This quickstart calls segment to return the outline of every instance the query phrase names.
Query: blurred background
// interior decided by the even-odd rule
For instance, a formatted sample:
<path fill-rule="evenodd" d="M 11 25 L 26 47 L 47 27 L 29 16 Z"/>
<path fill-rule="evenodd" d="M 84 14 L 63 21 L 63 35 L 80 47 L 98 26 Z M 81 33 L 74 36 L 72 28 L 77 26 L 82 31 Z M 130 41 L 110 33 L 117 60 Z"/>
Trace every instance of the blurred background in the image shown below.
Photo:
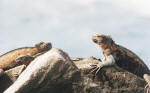
<path fill-rule="evenodd" d="M 97 45 L 92 42 L 91 38 L 92 34 L 97 33 L 103 33 L 109 35 L 113 38 L 115 42 L 126 47 L 134 52 L 143 59 L 146 64 L 150 67 L 150 7 L 150 0 L 0 0 L 0 54 L 2 54 L 16 48 L 27 46 L 32 46 L 41 41 L 52 42 L 54 48 L 60 48 L 67 52 L 70 56 L 75 57 L 82 57 L 87 58 L 91 56 L 103 59 L 103 55 L 100 49 Z"/>

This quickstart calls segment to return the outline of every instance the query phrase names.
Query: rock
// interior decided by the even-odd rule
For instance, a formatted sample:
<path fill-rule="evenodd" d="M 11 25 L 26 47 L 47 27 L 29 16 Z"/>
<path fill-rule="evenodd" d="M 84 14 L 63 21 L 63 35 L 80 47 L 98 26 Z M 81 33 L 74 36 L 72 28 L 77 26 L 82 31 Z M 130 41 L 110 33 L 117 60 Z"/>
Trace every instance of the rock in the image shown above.
<path fill-rule="evenodd" d="M 100 62 L 100 59 L 97 59 L 93 57 L 87 58 L 89 59 L 79 58 L 70 58 L 66 53 L 59 49 L 53 49 L 38 57 L 21 73 L 20 71 L 24 70 L 21 68 L 15 71 L 18 73 L 17 75 L 21 74 L 18 78 L 12 73 L 16 70 L 14 68 L 9 71 L 7 71 L 3 77 L 4 81 L 0 76 L 0 85 L 5 83 L 7 86 L 0 88 L 1 91 L 1 88 L 4 92 L 4 89 L 8 88 L 4 93 L 144 93 L 144 88 L 146 84 L 146 82 L 141 78 L 127 71 L 122 69 L 115 65 L 116 66 L 106 67 L 102 68 L 97 74 L 96 77 L 94 73 L 91 73 L 91 69 L 92 67 L 90 65 L 96 64 Z"/>
<path fill-rule="evenodd" d="M 92 69 L 91 65 L 96 64 L 98 64 L 100 61 L 100 59 L 97 59 L 93 57 L 91 57 L 86 59 L 82 58 L 74 58 L 72 59 L 73 61 L 79 69 L 83 71 L 90 70 Z"/>
<path fill-rule="evenodd" d="M 84 74 L 93 79 L 93 81 L 97 84 L 99 84 L 100 88 L 104 90 L 102 91 L 105 93 L 144 93 L 144 88 L 146 84 L 146 83 L 143 78 L 138 77 L 135 75 L 127 71 L 122 69 L 115 65 L 116 66 L 106 67 L 102 68 L 97 74 L 95 77 L 93 72 L 93 74 L 90 73 L 91 69 L 90 65 L 96 64 L 96 63 L 100 62 L 100 59 L 90 58 L 87 59 L 81 59 L 83 60 L 74 61 L 74 62 L 77 66 L 77 68 L 78 66 L 83 73 L 84 71 Z"/>
<path fill-rule="evenodd" d="M 33 61 L 23 72 L 19 77 L 14 84 L 9 87 L 4 93 L 45 93 L 49 90 L 54 92 L 59 91 L 60 91 L 66 87 L 63 86 L 69 85 L 69 83 L 72 79 L 73 74 L 76 75 L 78 71 L 78 69 L 77 68 L 65 53 L 58 49 L 51 49 L 53 50 L 49 51 L 41 56 L 40 56 Z M 68 90 L 67 88 L 66 91 L 70 91 L 71 89 L 72 88 L 68 86 Z M 60 84 L 62 85 L 59 85 Z"/>
<path fill-rule="evenodd" d="M 82 74 L 79 70 L 66 53 L 59 49 L 53 49 L 35 59 L 22 73 L 18 78 L 4 93 L 100 93 L 101 90 L 98 85 L 95 84 L 91 81 L 85 81 L 85 79 Z M 88 78 L 87 76 L 86 80 Z"/>
<path fill-rule="evenodd" d="M 73 91 L 71 92 L 66 92 L 69 93 L 103 93 L 102 90 L 98 84 L 94 83 L 92 79 L 88 77 L 84 76 L 84 78 L 83 76 L 81 80 L 74 83 L 73 84 Z"/>
<path fill-rule="evenodd" d="M 8 75 L 13 83 L 14 83 L 22 72 L 25 70 L 26 66 L 25 65 L 22 65 L 18 66 L 12 69 L 6 71 L 5 74 L 7 74 L 7 77 Z"/>
<path fill-rule="evenodd" d="M 4 73 L 0 78 L 0 93 L 1 93 L 6 89 L 17 80 L 18 77 L 22 72 L 25 68 L 25 65 L 21 65 L 21 66 L 16 67 L 5 72 Z"/>

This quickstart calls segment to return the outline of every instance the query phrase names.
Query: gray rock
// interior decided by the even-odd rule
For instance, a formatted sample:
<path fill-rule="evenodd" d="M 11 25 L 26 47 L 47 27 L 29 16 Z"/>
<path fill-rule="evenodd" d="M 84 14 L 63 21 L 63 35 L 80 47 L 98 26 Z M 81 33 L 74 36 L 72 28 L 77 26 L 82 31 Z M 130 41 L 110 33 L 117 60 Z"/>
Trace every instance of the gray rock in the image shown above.
<path fill-rule="evenodd" d="M 1 93 L 11 85 L 16 81 L 18 77 L 22 72 L 25 68 L 25 66 L 23 65 L 16 67 L 5 72 L 3 74 L 0 78 L 0 93 Z"/>
<path fill-rule="evenodd" d="M 18 78 L 4 93 L 101 93 L 101 90 L 97 84 L 93 83 L 93 81 L 87 77 L 86 79 L 85 77 L 84 79 L 82 74 L 80 71 L 72 61 L 66 53 L 59 49 L 53 49 L 35 59 L 22 73 Z M 88 78 L 89 82 L 85 80 Z"/>
<path fill-rule="evenodd" d="M 19 77 L 14 84 L 9 87 L 4 93 L 37 93 L 41 93 L 45 91 L 47 91 L 48 88 L 51 89 L 55 86 L 61 82 L 65 82 L 64 81 L 71 78 L 72 74 L 74 74 L 78 70 L 76 66 L 74 64 L 74 67 L 72 62 L 67 55 L 68 54 L 63 53 L 61 50 L 57 49 L 52 49 L 52 50 L 35 59 L 25 70 Z"/>
<path fill-rule="evenodd" d="M 0 77 L 0 84 L 7 85 L 7 86 L 0 88 L 0 90 L 5 90 L 3 89 L 9 88 L 3 93 L 144 93 L 144 88 L 146 84 L 146 83 L 143 78 L 137 77 L 137 76 L 122 69 L 115 65 L 116 66 L 106 67 L 102 68 L 97 74 L 91 73 L 91 65 L 98 63 L 100 60 L 93 57 L 87 58 L 89 59 L 79 58 L 70 58 L 66 53 L 59 49 L 52 49 L 46 53 L 36 58 L 22 73 L 23 67 L 18 69 L 14 68 L 9 71 L 7 71 L 3 77 Z M 14 74 L 14 70 L 16 74 Z M 5 80 L 1 80 L 3 78 Z M 21 76 L 20 74 L 22 72 Z"/>
<path fill-rule="evenodd" d="M 85 75 L 86 75 L 94 81 L 92 82 L 94 82 L 100 86 L 100 87 L 103 91 L 103 93 L 144 93 L 145 89 L 146 88 L 144 88 L 146 84 L 145 80 L 127 71 L 122 69 L 115 65 L 110 67 L 105 67 L 100 70 L 96 75 L 95 77 L 95 73 L 90 73 L 91 69 L 90 65 L 97 64 L 95 63 L 101 62 L 100 59 L 96 59 L 96 58 L 91 57 L 87 59 L 77 60 L 77 61 L 75 60 L 74 62 L 84 74 Z"/>

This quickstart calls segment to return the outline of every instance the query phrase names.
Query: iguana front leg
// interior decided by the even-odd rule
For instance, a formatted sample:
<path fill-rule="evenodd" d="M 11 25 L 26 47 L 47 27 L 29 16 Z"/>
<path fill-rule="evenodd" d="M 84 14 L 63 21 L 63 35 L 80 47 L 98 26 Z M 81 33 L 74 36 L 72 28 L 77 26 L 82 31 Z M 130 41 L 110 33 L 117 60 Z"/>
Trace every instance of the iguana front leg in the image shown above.
<path fill-rule="evenodd" d="M 30 62 L 34 60 L 34 57 L 33 57 L 29 55 L 23 55 L 25 56 L 21 56 L 16 59 L 16 63 L 20 64 L 20 65 L 24 64 L 24 65 L 28 66 Z"/>
<path fill-rule="evenodd" d="M 2 69 L 0 69 L 0 76 L 1 76 L 5 73 L 3 72 L 9 69 L 13 68 L 17 66 L 22 65 L 24 64 L 25 66 L 29 65 L 30 62 L 34 60 L 34 57 L 27 55 L 23 56 L 18 57 L 14 62 L 13 62 L 8 66 Z M 16 74 L 16 76 L 17 76 L 17 75 Z"/>
<path fill-rule="evenodd" d="M 114 59 L 113 55 L 109 55 L 104 57 L 106 58 L 101 62 L 97 63 L 99 64 L 91 65 L 93 68 L 92 72 L 95 71 L 97 72 L 94 74 L 97 74 L 102 67 L 111 66 L 115 64 L 115 57 Z"/>
<path fill-rule="evenodd" d="M 33 57 L 29 55 L 24 55 L 22 56 L 21 56 L 17 58 L 15 63 L 19 65 L 23 65 L 25 66 L 21 69 L 20 70 L 19 72 L 15 73 L 14 72 L 14 76 L 18 77 L 20 74 L 21 73 L 23 72 L 24 68 L 28 66 L 30 63 L 30 62 L 34 60 L 34 57 Z"/>

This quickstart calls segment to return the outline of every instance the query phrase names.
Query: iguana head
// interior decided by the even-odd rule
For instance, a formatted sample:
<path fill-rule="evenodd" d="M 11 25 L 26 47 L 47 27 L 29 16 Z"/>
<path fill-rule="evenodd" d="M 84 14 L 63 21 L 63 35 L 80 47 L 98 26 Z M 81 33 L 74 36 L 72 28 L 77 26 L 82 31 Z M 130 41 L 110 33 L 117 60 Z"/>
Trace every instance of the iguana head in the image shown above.
<path fill-rule="evenodd" d="M 48 43 L 44 42 L 41 42 L 35 45 L 36 49 L 37 48 L 42 52 L 50 50 L 52 47 L 51 43 L 47 42 Z"/>
<path fill-rule="evenodd" d="M 98 33 L 99 34 L 94 34 L 92 37 L 93 42 L 101 46 L 104 46 L 105 44 L 105 46 L 113 44 L 114 42 L 110 36 Z"/>

